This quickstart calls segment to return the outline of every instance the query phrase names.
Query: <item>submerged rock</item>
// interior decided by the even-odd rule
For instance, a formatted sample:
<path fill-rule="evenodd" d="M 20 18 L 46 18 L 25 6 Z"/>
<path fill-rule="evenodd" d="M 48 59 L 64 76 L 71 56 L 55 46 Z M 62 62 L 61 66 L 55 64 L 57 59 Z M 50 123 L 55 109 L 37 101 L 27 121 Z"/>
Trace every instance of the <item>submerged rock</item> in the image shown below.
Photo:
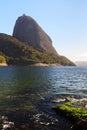
<path fill-rule="evenodd" d="M 14 122 L 8 120 L 8 117 L 4 116 L 1 116 L 0 119 L 1 125 L 0 123 L 1 129 L 2 130 L 13 130 L 14 128 Z"/>
<path fill-rule="evenodd" d="M 13 130 L 12 129 L 14 126 L 14 122 L 4 121 L 6 122 L 3 122 L 2 128 L 4 129 L 2 130 L 6 130 L 8 129 L 11 130 L 9 129 Z"/>

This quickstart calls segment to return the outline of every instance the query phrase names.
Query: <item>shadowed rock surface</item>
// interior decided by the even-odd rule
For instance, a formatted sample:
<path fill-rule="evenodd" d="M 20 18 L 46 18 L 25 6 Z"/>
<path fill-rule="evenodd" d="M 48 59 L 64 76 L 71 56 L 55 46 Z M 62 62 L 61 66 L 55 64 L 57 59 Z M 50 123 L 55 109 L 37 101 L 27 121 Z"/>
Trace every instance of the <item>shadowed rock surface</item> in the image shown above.
<path fill-rule="evenodd" d="M 20 16 L 17 20 L 14 28 L 13 35 L 14 37 L 24 42 L 30 43 L 28 44 L 32 46 L 36 49 L 42 51 L 48 51 L 46 52 L 58 55 L 56 51 L 52 45 L 52 41 L 51 39 L 38 24 L 33 18 L 29 16 L 23 15 L 24 16 Z"/>
<path fill-rule="evenodd" d="M 79 119 L 78 119 L 73 126 L 72 130 L 87 130 L 87 120 Z"/>

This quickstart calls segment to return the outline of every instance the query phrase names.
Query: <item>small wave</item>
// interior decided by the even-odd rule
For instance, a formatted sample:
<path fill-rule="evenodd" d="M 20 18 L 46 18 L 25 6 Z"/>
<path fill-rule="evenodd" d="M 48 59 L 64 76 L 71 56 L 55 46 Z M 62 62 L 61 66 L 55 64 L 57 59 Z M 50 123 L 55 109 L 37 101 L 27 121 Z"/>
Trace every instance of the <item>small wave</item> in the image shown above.
<path fill-rule="evenodd" d="M 86 95 L 78 94 L 58 94 L 52 97 L 51 98 L 51 102 L 56 103 L 61 103 L 69 101 L 74 102 L 83 102 L 87 103 L 87 96 Z"/>

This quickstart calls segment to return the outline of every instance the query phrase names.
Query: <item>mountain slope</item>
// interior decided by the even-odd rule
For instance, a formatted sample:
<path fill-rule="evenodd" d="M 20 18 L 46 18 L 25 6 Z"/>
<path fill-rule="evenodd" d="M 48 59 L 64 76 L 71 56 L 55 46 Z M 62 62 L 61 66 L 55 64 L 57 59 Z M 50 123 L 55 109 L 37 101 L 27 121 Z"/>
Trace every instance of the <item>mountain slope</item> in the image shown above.
<path fill-rule="evenodd" d="M 27 43 L 22 42 L 15 38 L 6 34 L 4 34 L 0 33 L 0 53 L 5 57 L 8 64 L 11 65 L 9 64 L 14 65 L 28 65 L 38 63 L 43 63 L 52 64 L 57 63 L 61 65 L 69 65 L 71 66 L 76 64 L 73 63 L 65 57 L 59 55 L 51 54 L 47 53 L 47 51 L 42 52 L 35 49 Z"/>

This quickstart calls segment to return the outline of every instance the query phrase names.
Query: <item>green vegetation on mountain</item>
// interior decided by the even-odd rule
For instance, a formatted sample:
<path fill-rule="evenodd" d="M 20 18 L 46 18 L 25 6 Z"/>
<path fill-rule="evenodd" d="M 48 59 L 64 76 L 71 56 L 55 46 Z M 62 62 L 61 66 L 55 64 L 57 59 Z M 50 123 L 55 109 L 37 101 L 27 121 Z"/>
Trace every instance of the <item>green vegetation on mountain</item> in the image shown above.
<path fill-rule="evenodd" d="M 0 37 L 0 52 L 5 58 L 4 60 L 4 58 L 3 57 L 4 62 L 6 58 L 7 64 L 10 65 L 27 65 L 36 63 L 40 63 L 53 64 L 57 63 L 61 65 L 67 65 L 71 66 L 74 65 L 72 62 L 65 57 L 58 55 L 58 56 L 54 54 L 50 54 L 44 51 L 39 51 L 35 49 L 27 43 L 22 42 L 15 38 L 9 35 L 5 34 L 2 34 L 1 32 Z"/>
<path fill-rule="evenodd" d="M 6 60 L 4 56 L 0 55 L 0 63 L 6 63 Z"/>

